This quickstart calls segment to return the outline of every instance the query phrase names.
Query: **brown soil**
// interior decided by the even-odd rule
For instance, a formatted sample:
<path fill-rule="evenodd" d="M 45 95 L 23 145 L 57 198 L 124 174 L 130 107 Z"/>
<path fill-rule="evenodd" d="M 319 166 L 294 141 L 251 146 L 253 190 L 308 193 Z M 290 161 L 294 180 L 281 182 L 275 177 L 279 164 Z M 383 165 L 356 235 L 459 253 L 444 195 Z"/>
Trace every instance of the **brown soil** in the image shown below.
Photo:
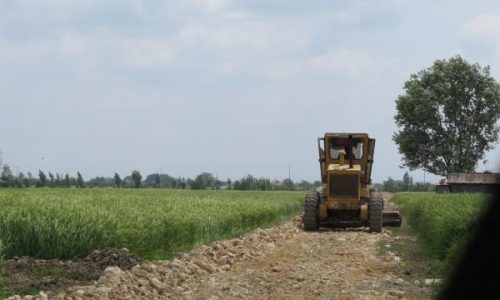
<path fill-rule="evenodd" d="M 88 256 L 82 259 L 78 258 L 71 260 L 63 261 L 55 259 L 49 260 L 36 259 L 29 257 L 15 257 L 6 261 L 2 272 L 2 276 L 5 283 L 13 293 L 26 294 L 38 293 L 39 290 L 48 291 L 60 291 L 70 286 L 86 284 L 91 284 L 100 277 L 104 270 L 109 266 L 117 266 L 124 270 L 128 270 L 133 266 L 139 263 L 139 258 L 132 254 L 126 249 L 105 248 L 105 249 L 95 251 Z"/>
<path fill-rule="evenodd" d="M 404 261 L 394 251 L 380 252 L 380 246 L 401 238 L 393 235 L 390 229 L 384 228 L 382 233 L 369 233 L 367 228 L 336 230 L 323 229 L 318 232 L 306 232 L 302 230 L 301 217 L 297 216 L 294 220 L 282 225 L 266 229 L 258 229 L 239 238 L 215 242 L 209 245 L 201 245 L 169 261 L 144 261 L 128 270 L 123 270 L 118 267 L 108 267 L 97 281 L 89 285 L 81 285 L 67 288 L 61 292 L 42 292 L 34 299 L 100 299 L 298 299 L 431 299 L 431 288 L 416 285 L 404 265 Z M 18 295 L 10 299 L 22 299 Z M 387 202 L 389 195 L 383 195 Z"/>

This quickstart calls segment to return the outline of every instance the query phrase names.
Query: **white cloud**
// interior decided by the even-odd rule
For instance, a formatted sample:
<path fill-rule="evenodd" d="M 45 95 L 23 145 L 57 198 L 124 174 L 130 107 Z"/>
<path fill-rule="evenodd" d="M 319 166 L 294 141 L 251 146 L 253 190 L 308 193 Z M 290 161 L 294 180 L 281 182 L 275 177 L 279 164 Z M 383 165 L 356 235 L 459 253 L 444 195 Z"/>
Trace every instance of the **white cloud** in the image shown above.
<path fill-rule="evenodd" d="M 209 12 L 217 12 L 225 8 L 231 1 L 232 0 L 195 0 L 193 1 L 197 6 L 201 6 L 203 7 Z"/>
<path fill-rule="evenodd" d="M 279 78 L 286 77 L 318 75 L 322 76 L 327 75 L 332 75 L 341 78 L 357 80 L 371 74 L 376 67 L 375 61 L 365 50 L 359 49 L 339 48 L 341 49 L 333 49 L 323 54 L 314 56 L 310 56 L 295 60 L 291 59 L 272 64 L 266 68 L 267 75 L 273 78 Z"/>
<path fill-rule="evenodd" d="M 365 76 L 373 70 L 374 70 L 374 61 L 366 51 L 358 49 L 351 49 L 343 48 L 341 49 L 332 50 L 325 54 L 309 58 L 303 61 L 303 68 L 308 71 L 312 72 L 327 73 L 341 73 L 349 78 L 358 79 Z"/>
<path fill-rule="evenodd" d="M 476 16 L 461 26 L 457 32 L 462 43 L 462 48 L 458 52 L 477 60 L 484 62 L 484 64 L 494 64 L 500 60 L 500 14 L 482 14 Z M 500 71 L 493 68 L 491 73 L 497 77 Z"/>
<path fill-rule="evenodd" d="M 164 67 L 172 62 L 175 49 L 170 38 L 127 37 L 99 35 L 87 36 L 66 31 L 53 38 L 30 40 L 11 40 L 0 37 L 0 65 L 14 66 L 18 68 L 29 68 L 46 65 L 49 60 L 57 61 L 66 66 L 81 69 L 87 69 L 91 66 L 99 67 L 117 64 L 121 67 L 126 66 L 133 68 L 153 68 Z"/>
<path fill-rule="evenodd" d="M 174 48 L 170 41 L 167 39 L 130 38 L 121 40 L 119 44 L 123 59 L 129 66 L 137 68 L 153 68 L 166 66 L 173 61 L 174 53 Z"/>
<path fill-rule="evenodd" d="M 467 36 L 472 36 L 488 38 L 500 39 L 500 15 L 492 14 L 482 14 L 477 16 L 473 19 L 469 21 L 462 25 L 460 29 L 460 33 Z"/>

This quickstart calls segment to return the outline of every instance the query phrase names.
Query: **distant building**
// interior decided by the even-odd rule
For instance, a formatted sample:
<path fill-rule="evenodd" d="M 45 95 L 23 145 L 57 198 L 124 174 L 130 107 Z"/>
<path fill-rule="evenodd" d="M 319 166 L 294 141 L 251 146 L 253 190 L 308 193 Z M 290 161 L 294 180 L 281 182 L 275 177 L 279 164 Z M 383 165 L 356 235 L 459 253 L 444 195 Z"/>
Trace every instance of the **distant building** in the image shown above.
<path fill-rule="evenodd" d="M 472 192 L 493 193 L 496 189 L 500 188 L 500 173 L 483 172 L 485 173 L 450 173 L 446 179 L 441 179 L 439 183 L 435 187 L 435 191 L 438 193 L 451 193 Z"/>

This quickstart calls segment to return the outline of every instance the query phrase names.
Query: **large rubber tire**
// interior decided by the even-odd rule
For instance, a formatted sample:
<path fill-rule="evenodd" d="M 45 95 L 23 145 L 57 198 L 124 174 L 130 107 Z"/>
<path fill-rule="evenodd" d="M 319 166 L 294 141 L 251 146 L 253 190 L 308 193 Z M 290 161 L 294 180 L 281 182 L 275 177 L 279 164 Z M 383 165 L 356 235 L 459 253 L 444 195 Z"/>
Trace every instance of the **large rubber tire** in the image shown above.
<path fill-rule="evenodd" d="M 319 217 L 318 208 L 319 196 L 317 192 L 310 191 L 306 193 L 304 205 L 304 217 L 303 215 L 304 230 L 309 231 L 317 231 L 319 228 Z"/>
<path fill-rule="evenodd" d="M 373 191 L 370 195 L 371 198 L 369 208 L 369 226 L 370 232 L 381 232 L 382 230 L 383 222 L 382 218 L 383 204 L 383 198 L 381 194 L 377 191 Z"/>

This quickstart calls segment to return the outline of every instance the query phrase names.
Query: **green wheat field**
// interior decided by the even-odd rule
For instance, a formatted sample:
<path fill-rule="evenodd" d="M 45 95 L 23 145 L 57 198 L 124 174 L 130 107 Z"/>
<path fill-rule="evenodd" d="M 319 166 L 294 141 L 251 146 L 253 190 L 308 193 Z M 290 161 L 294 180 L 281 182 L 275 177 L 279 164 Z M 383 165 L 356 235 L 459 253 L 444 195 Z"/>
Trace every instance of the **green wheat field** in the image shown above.
<path fill-rule="evenodd" d="M 133 253 L 144 259 L 168 259 L 180 251 L 187 250 L 196 244 L 239 235 L 252 229 L 282 222 L 299 213 L 303 203 L 304 192 L 212 191 L 137 189 L 2 189 L 0 193 L 0 240 L 3 245 L 3 255 L 7 258 L 15 256 L 28 256 L 47 259 L 51 258 L 68 259 L 87 255 L 96 249 L 107 247 L 127 248 Z"/>

